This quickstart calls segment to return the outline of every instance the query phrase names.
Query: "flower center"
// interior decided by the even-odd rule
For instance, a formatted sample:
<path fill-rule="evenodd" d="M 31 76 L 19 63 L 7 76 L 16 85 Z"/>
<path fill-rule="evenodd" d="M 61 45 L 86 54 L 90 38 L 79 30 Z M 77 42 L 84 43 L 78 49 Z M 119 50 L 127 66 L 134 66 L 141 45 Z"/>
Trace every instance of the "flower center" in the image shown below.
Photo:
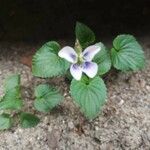
<path fill-rule="evenodd" d="M 84 61 L 83 56 L 84 55 L 80 54 L 78 56 L 78 61 L 77 62 L 78 64 L 82 64 Z"/>

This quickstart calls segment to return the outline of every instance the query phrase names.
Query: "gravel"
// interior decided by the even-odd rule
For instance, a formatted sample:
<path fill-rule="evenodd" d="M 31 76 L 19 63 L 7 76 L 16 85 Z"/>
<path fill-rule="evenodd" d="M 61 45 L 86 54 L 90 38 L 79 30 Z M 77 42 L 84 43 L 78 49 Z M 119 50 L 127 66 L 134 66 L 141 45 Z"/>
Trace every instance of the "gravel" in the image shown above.
<path fill-rule="evenodd" d="M 20 73 L 21 77 L 22 93 L 25 105 L 23 109 L 25 111 L 32 112 L 40 117 L 41 121 L 35 128 L 23 129 L 18 125 L 14 125 L 10 130 L 2 131 L 0 133 L 0 150 L 78 150 L 114 150 L 124 150 L 128 149 L 133 150 L 137 149 L 142 150 L 150 150 L 150 61 L 148 60 L 150 57 L 150 46 L 148 43 L 150 39 L 146 38 L 141 38 L 142 44 L 144 47 L 147 59 L 147 64 L 144 70 L 138 72 L 125 74 L 122 73 L 114 74 L 105 81 L 108 89 L 108 99 L 107 104 L 103 107 L 103 111 L 97 118 L 92 121 L 87 121 L 80 112 L 78 107 L 74 103 L 69 93 L 69 87 L 64 78 L 50 79 L 41 79 L 33 77 L 31 73 L 31 69 L 27 66 L 20 63 L 21 54 L 36 48 L 38 46 L 21 43 L 11 43 L 1 42 L 0 45 L 0 96 L 3 96 L 3 83 L 6 76 L 15 73 Z M 59 88 L 62 93 L 64 93 L 65 99 L 62 103 L 49 113 L 41 113 L 36 111 L 33 106 L 34 97 L 33 92 L 34 87 L 40 83 L 44 83 L 46 82 L 52 84 Z"/>

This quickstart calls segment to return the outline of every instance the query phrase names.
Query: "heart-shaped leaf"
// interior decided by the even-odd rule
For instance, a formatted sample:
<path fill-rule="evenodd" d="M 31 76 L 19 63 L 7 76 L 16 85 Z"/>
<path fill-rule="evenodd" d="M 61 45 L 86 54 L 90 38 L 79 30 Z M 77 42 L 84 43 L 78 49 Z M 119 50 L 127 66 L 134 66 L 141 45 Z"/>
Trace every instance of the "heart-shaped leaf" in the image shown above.
<path fill-rule="evenodd" d="M 141 46 L 140 45 L 132 35 L 120 35 L 116 37 L 113 42 L 113 47 L 111 51 L 111 57 L 113 65 L 116 69 L 124 71 L 135 71 L 144 67 L 145 61 L 144 53 Z"/>
<path fill-rule="evenodd" d="M 20 119 L 21 127 L 24 128 L 28 128 L 35 127 L 40 121 L 40 119 L 36 116 L 30 113 L 28 113 L 22 112 L 20 115 Z"/>
<path fill-rule="evenodd" d="M 88 79 L 88 78 L 84 76 L 83 78 L 82 76 L 82 80 L 78 81 L 74 79 L 72 80 L 70 90 L 71 88 L 71 94 L 76 103 L 80 106 L 82 111 L 88 119 L 92 119 L 96 117 L 102 108 L 103 104 L 105 103 L 106 97 L 106 87 L 102 79 L 98 77 L 96 77 L 92 79 Z"/>
<path fill-rule="evenodd" d="M 13 75 L 9 77 L 8 77 L 5 82 L 5 94 L 2 98 L 0 102 L 0 110 L 11 109 L 17 109 L 17 110 L 22 108 L 23 104 L 23 101 L 21 100 L 20 89 L 20 75 Z"/>
<path fill-rule="evenodd" d="M 64 97 L 60 95 L 58 91 L 46 84 L 42 84 L 40 85 L 35 88 L 35 92 L 36 100 L 34 101 L 34 105 L 37 110 L 43 112 L 48 112 L 57 105 L 58 105 L 63 98 Z"/>
<path fill-rule="evenodd" d="M 49 42 L 45 44 L 36 52 L 37 53 L 33 56 L 32 65 L 32 71 L 33 75 L 40 77 L 49 77 L 58 76 L 64 74 L 69 67 L 69 63 L 65 60 L 61 58 L 57 55 L 60 48 L 60 46 L 55 42 Z"/>

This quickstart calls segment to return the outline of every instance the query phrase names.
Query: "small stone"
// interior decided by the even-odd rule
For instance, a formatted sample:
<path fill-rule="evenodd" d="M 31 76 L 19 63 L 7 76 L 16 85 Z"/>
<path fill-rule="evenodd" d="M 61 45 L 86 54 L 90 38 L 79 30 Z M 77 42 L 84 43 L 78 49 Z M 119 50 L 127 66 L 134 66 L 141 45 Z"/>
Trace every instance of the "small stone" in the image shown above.
<path fill-rule="evenodd" d="M 98 131 L 99 129 L 99 127 L 97 126 L 95 126 L 95 130 Z"/>
<path fill-rule="evenodd" d="M 120 106 L 123 105 L 124 102 L 125 101 L 121 99 L 118 105 Z"/>
<path fill-rule="evenodd" d="M 69 129 L 73 129 L 74 127 L 74 125 L 72 121 L 71 120 L 68 124 Z"/>
<path fill-rule="evenodd" d="M 67 93 L 65 91 L 64 96 L 67 96 Z"/>
<path fill-rule="evenodd" d="M 18 129 L 18 132 L 22 133 L 24 131 L 22 129 Z"/>
<path fill-rule="evenodd" d="M 40 140 L 40 137 L 38 135 L 37 140 Z"/>
<path fill-rule="evenodd" d="M 49 122 L 49 118 L 47 116 L 45 117 L 43 122 L 45 123 L 43 124 L 48 124 Z"/>
<path fill-rule="evenodd" d="M 147 90 L 150 90 L 150 86 L 148 84 L 146 87 Z"/>
<path fill-rule="evenodd" d="M 146 84 L 145 80 L 140 80 L 140 84 L 142 88 L 144 88 Z"/>
<path fill-rule="evenodd" d="M 58 144 L 60 139 L 60 134 L 59 130 L 54 129 L 49 133 L 47 135 L 48 145 L 50 149 L 57 149 L 58 148 Z"/>

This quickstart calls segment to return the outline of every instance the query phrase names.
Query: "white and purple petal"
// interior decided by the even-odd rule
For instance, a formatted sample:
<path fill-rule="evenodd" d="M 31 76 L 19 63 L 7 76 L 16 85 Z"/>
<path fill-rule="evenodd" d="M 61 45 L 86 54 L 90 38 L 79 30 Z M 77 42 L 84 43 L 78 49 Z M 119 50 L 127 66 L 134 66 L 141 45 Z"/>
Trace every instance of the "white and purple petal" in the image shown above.
<path fill-rule="evenodd" d="M 59 57 L 63 58 L 72 63 L 76 63 L 77 61 L 77 54 L 73 48 L 68 46 L 66 46 L 60 50 L 58 54 L 59 56 Z"/>
<path fill-rule="evenodd" d="M 84 62 L 82 66 L 82 70 L 88 77 L 92 78 L 96 76 L 98 69 L 98 65 L 96 63 L 92 62 Z"/>
<path fill-rule="evenodd" d="M 101 50 L 101 47 L 94 45 L 87 47 L 83 52 L 83 56 L 84 60 L 88 61 L 92 61 L 92 60 L 97 53 Z"/>
<path fill-rule="evenodd" d="M 70 68 L 70 72 L 73 77 L 77 80 L 80 80 L 82 76 L 82 67 L 80 65 L 76 64 L 72 64 Z"/>

